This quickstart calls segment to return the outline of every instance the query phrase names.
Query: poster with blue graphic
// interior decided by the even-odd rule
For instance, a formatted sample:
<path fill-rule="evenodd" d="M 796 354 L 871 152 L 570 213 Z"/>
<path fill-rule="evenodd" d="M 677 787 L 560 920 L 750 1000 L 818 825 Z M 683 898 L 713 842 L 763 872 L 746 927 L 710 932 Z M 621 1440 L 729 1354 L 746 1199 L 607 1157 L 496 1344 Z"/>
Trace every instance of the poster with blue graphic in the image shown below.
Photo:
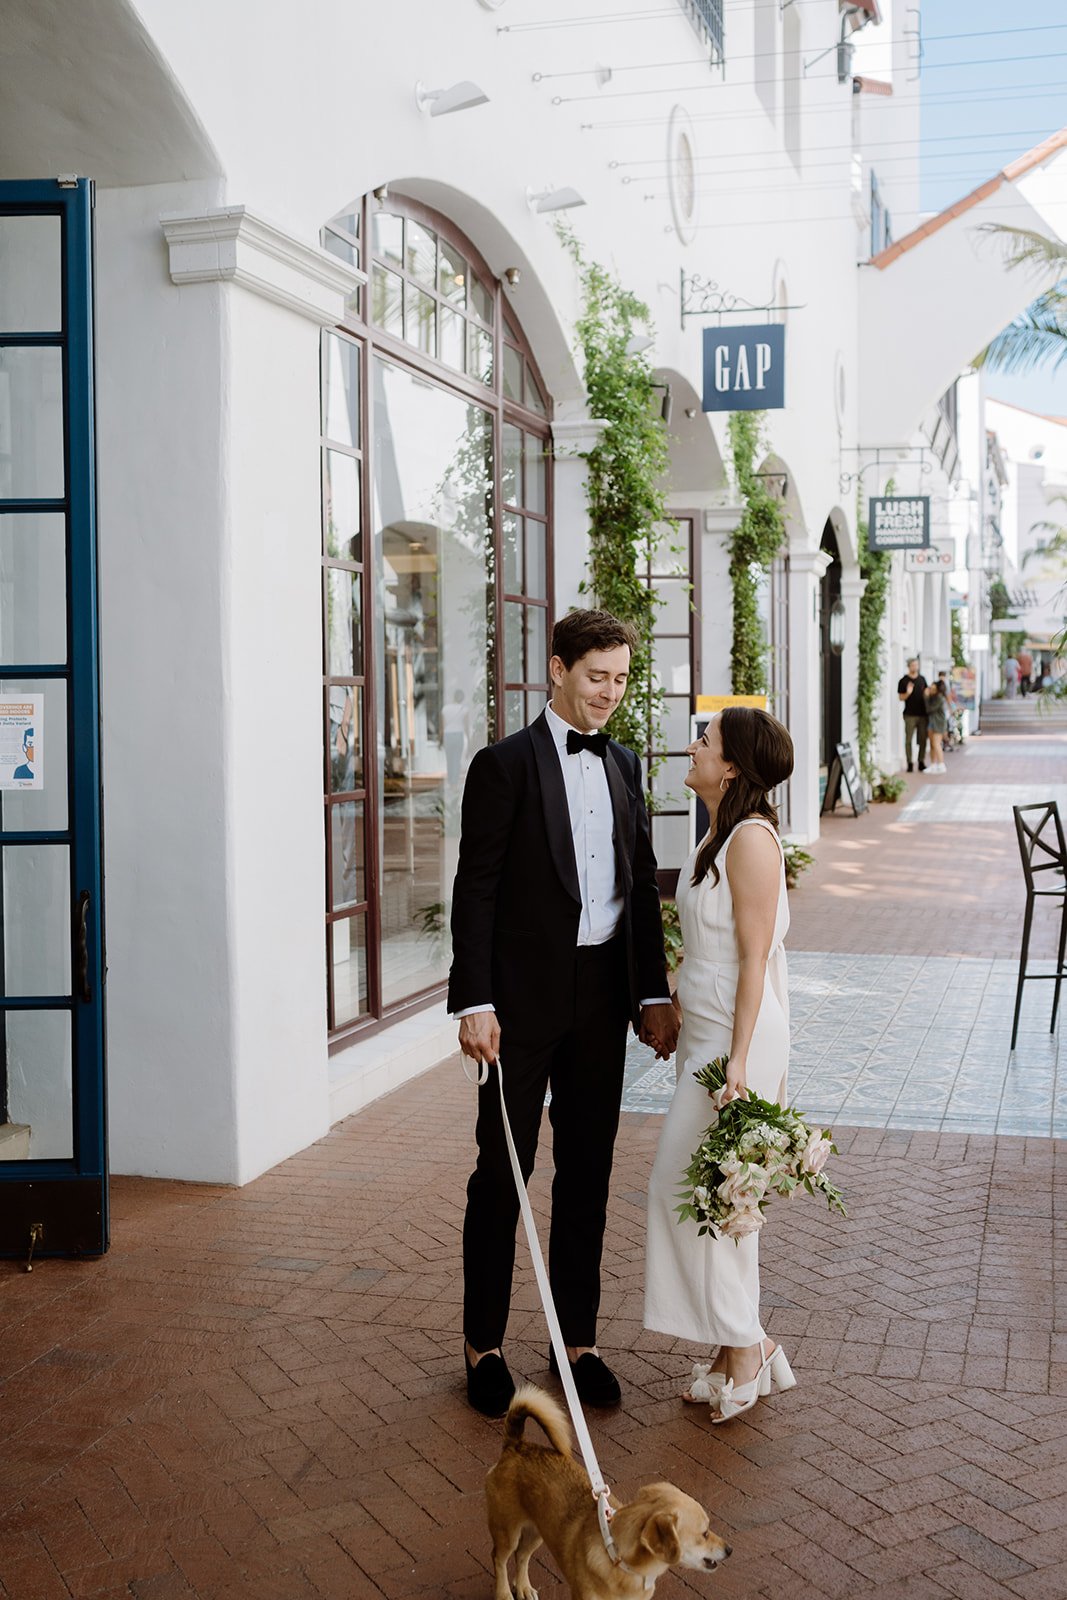
<path fill-rule="evenodd" d="M 0 696 L 0 790 L 43 789 L 43 698 L 40 693 L 16 696 Z"/>

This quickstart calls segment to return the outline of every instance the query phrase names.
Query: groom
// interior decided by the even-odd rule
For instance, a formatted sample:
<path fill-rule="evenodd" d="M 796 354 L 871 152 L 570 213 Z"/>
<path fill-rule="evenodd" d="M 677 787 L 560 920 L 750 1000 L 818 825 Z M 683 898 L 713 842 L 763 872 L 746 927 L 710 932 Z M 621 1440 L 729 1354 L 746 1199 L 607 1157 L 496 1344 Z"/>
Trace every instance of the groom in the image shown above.
<path fill-rule="evenodd" d="M 552 637 L 551 703 L 532 725 L 478 752 L 471 764 L 464 792 L 459 862 L 453 895 L 449 1008 L 460 1021 L 460 1049 L 475 1062 L 502 1060 L 505 1101 L 524 1178 L 533 1169 L 546 1088 L 550 1088 L 554 1165 L 549 1265 L 553 1293 L 579 1396 L 589 1405 L 617 1404 L 620 1384 L 595 1349 L 601 1255 L 614 1142 L 618 1125 L 628 1022 L 666 1060 L 675 1048 L 679 1026 L 667 985 L 659 896 L 639 759 L 601 731 L 624 696 L 637 634 L 632 626 L 603 611 L 573 611 L 557 623 Z M 476 1168 L 469 1181 L 463 1245 L 465 1355 L 469 1403 L 488 1417 L 504 1414 L 515 1388 L 501 1351 L 510 1304 L 518 1204 L 504 1137 L 496 1072 L 479 1091 Z"/>

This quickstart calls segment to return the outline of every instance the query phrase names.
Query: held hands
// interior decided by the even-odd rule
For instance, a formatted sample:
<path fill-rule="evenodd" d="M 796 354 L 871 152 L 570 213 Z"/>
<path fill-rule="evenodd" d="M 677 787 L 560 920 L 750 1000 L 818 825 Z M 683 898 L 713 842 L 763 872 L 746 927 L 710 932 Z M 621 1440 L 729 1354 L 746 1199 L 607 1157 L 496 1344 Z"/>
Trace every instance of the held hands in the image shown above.
<path fill-rule="evenodd" d="M 461 1052 L 478 1064 L 493 1065 L 498 1059 L 501 1031 L 495 1011 L 484 1011 L 470 1014 L 460 1019 L 459 1042 Z"/>
<path fill-rule="evenodd" d="M 674 1054 L 680 1029 L 680 1017 L 677 1003 L 646 1006 L 642 1008 L 639 1036 L 641 1042 L 653 1048 L 657 1059 L 667 1060 Z"/>

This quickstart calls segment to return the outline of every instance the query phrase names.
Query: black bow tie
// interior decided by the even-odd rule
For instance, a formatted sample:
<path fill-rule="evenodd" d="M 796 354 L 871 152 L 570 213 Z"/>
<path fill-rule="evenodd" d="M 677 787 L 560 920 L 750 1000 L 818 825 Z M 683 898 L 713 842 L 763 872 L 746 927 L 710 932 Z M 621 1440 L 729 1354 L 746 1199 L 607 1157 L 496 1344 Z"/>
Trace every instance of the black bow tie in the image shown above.
<path fill-rule="evenodd" d="M 601 759 L 606 758 L 609 741 L 607 734 L 602 732 L 590 735 L 584 735 L 574 730 L 568 730 L 566 740 L 567 754 L 577 753 L 583 750 L 588 750 Z"/>

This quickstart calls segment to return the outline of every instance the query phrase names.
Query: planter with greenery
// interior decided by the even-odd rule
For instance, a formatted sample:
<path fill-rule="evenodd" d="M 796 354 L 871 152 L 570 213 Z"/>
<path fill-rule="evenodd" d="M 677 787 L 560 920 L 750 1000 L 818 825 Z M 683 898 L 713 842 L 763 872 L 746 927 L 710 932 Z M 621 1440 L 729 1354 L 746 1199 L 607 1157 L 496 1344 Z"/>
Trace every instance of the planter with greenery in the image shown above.
<path fill-rule="evenodd" d="M 680 966 L 684 953 L 679 914 L 677 903 L 672 899 L 662 899 L 661 910 L 667 970 L 669 974 L 675 973 Z"/>
<path fill-rule="evenodd" d="M 734 480 L 745 505 L 741 521 L 728 540 L 729 567 L 733 598 L 733 624 L 731 658 L 731 681 L 734 694 L 759 694 L 768 692 L 767 650 L 768 643 L 758 609 L 759 587 L 786 539 L 783 510 L 758 473 L 757 460 L 764 450 L 764 412 L 730 412 L 728 425 Z"/>
<path fill-rule="evenodd" d="M 649 309 L 603 267 L 586 259 L 573 233 L 562 227 L 559 233 L 579 272 L 584 306 L 576 330 L 584 359 L 584 376 L 590 416 L 607 423 L 597 443 L 586 455 L 590 553 L 588 577 L 581 586 L 592 602 L 636 626 L 640 642 L 632 662 L 629 692 L 609 723 L 610 734 L 644 760 L 658 747 L 662 695 L 653 674 L 652 639 L 658 598 L 640 574 L 658 540 L 657 526 L 668 521 L 665 495 L 669 450 L 651 369 L 645 357 L 627 350 L 637 331 L 651 330 Z"/>
<path fill-rule="evenodd" d="M 890 774 L 880 771 L 871 777 L 869 785 L 871 802 L 888 803 L 895 803 L 906 790 L 906 780 L 901 774 Z"/>
<path fill-rule="evenodd" d="M 798 845 L 787 840 L 782 840 L 787 889 L 791 889 L 796 887 L 800 874 L 810 868 L 814 863 L 814 858 Z"/>

